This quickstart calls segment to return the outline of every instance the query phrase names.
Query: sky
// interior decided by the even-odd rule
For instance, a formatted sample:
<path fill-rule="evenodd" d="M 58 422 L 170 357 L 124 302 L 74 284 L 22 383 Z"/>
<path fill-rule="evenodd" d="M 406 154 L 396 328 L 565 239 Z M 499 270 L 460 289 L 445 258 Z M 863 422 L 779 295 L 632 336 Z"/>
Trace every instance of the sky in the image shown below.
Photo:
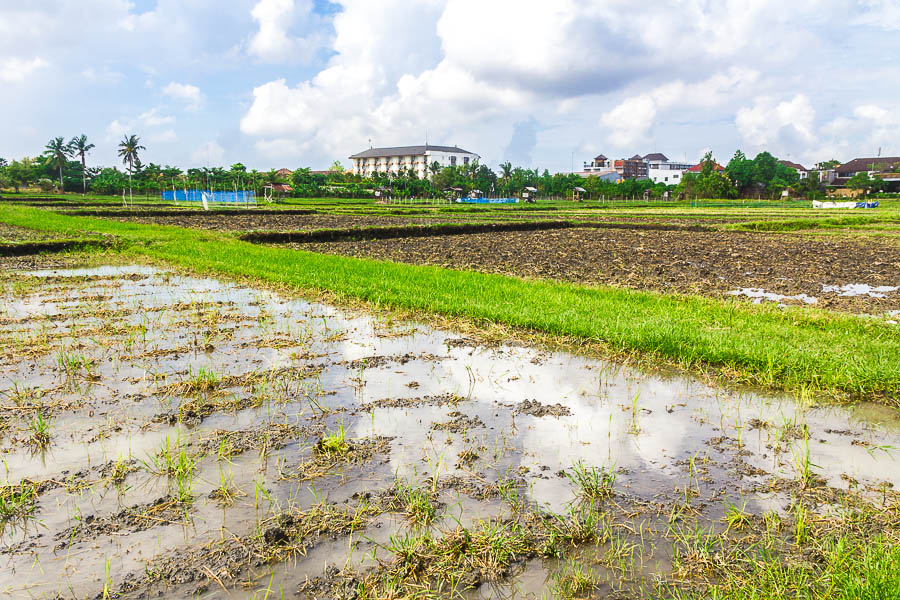
<path fill-rule="evenodd" d="M 339 0 L 0 0 L 0 156 L 9 160 L 39 153 L 52 137 L 85 134 L 96 146 L 88 162 L 108 166 L 119 164 L 115 147 L 125 134 L 137 134 L 145 146 L 143 161 L 190 167 L 239 163 L 257 169 L 309 167 L 323 169 L 369 147 L 423 144 L 455 145 L 480 155 L 489 167 L 504 162 L 563 173 L 601 153 L 614 158 L 660 151 L 673 160 L 695 161 L 708 150 L 725 163 L 738 148 L 751 157 L 763 150 L 808 166 L 822 160 L 900 154 L 900 0 Z"/>

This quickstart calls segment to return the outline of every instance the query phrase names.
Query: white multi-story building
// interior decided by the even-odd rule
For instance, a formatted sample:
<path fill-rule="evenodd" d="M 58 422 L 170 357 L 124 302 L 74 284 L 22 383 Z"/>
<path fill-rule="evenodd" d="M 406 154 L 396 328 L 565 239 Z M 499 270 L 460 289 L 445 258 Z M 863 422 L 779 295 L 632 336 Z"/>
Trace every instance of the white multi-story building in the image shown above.
<path fill-rule="evenodd" d="M 583 162 L 583 172 L 592 174 L 607 173 L 613 170 L 613 166 L 612 161 L 602 154 L 596 157 L 590 162 Z"/>
<path fill-rule="evenodd" d="M 685 172 L 694 166 L 693 164 L 672 162 L 662 153 L 652 153 L 643 157 L 644 162 L 648 164 L 647 175 L 654 183 L 663 183 L 667 185 L 676 185 L 680 183 Z"/>
<path fill-rule="evenodd" d="M 352 174 L 370 177 L 376 173 L 390 173 L 397 174 L 402 170 L 412 169 L 421 180 L 432 176 L 428 166 L 436 162 L 443 167 L 468 165 L 480 159 L 479 155 L 456 147 L 428 145 L 379 148 L 372 148 L 349 157 L 352 162 Z"/>

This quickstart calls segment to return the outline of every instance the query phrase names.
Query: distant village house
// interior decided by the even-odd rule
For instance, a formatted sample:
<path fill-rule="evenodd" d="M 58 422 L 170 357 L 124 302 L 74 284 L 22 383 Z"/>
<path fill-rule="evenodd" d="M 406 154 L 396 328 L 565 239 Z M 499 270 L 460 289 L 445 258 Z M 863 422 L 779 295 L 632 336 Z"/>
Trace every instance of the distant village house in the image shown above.
<path fill-rule="evenodd" d="M 353 174 L 365 177 L 370 177 L 376 173 L 386 173 L 397 174 L 402 170 L 413 170 L 419 179 L 424 179 L 430 177 L 429 165 L 436 162 L 442 167 L 459 166 L 468 165 L 480 159 L 479 155 L 457 147 L 428 145 L 415 146 L 372 148 L 350 156 Z"/>

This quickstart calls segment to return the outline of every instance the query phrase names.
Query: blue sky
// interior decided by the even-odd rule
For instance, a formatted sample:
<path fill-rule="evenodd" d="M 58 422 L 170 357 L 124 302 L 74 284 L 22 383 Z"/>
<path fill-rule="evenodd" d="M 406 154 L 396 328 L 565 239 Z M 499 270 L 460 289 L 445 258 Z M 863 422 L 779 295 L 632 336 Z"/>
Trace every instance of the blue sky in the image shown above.
<path fill-rule="evenodd" d="M 0 0 L 0 156 L 9 159 L 38 154 L 50 137 L 86 134 L 97 146 L 90 159 L 94 164 L 115 165 L 115 146 L 124 134 L 139 134 L 147 148 L 143 160 L 187 167 L 240 161 L 255 169 L 307 166 L 323 168 L 369 146 L 423 143 L 455 144 L 478 153 L 489 166 L 505 161 L 562 172 L 601 152 L 612 157 L 660 151 L 672 158 L 695 160 L 709 148 L 724 162 L 739 148 L 751 156 L 764 149 L 809 165 L 820 159 L 900 154 L 900 0 L 661 0 L 636 4 L 628 0 L 343 0 L 135 0 Z"/>

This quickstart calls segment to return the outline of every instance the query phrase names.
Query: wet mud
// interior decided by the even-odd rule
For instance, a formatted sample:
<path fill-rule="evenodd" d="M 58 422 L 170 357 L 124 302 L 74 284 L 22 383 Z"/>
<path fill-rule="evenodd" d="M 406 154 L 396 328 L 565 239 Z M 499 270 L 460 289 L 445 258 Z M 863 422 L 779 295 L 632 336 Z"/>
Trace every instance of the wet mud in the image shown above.
<path fill-rule="evenodd" d="M 803 549 L 794 539 L 798 501 L 812 516 L 810 536 L 852 523 L 855 531 L 893 531 L 900 473 L 892 467 L 900 440 L 897 412 L 883 406 L 832 407 L 794 398 L 715 388 L 689 378 L 645 373 L 626 366 L 528 346 L 511 340 L 490 346 L 419 323 L 404 323 L 210 279 L 186 277 L 143 266 L 53 267 L 41 270 L 3 272 L 0 276 L 0 439 L 4 469 L 0 483 L 0 592 L 11 597 L 236 597 L 362 598 L 423 596 L 452 598 L 653 597 L 666 585 L 702 590 L 721 575 L 722 562 L 777 520 L 787 558 L 801 560 Z M 690 540 L 700 528 L 722 538 L 718 554 L 701 554 Z M 835 505 L 862 516 L 832 521 Z"/>

